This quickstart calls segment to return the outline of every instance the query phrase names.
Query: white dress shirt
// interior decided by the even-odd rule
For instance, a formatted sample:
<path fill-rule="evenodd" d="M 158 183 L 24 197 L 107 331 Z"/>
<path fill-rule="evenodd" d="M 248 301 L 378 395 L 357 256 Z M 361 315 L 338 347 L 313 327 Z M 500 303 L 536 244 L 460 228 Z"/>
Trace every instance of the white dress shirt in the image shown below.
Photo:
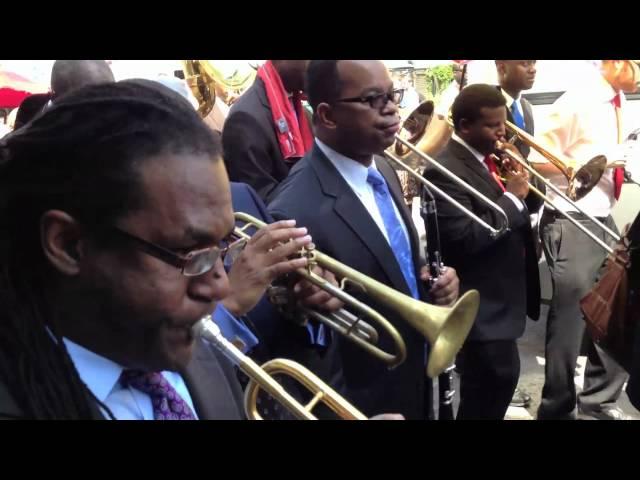
<path fill-rule="evenodd" d="M 451 139 L 457 142 L 463 146 L 473 154 L 476 159 L 482 164 L 483 168 L 489 172 L 488 168 L 484 161 L 485 156 L 467 143 L 454 132 Z M 523 211 L 525 207 L 524 202 L 520 200 L 517 196 L 510 192 L 504 192 L 504 195 L 508 197 L 515 205 L 519 211 Z"/>
<path fill-rule="evenodd" d="M 148 395 L 131 387 L 124 387 L 120 384 L 119 380 L 124 367 L 77 344 L 65 338 L 64 341 L 69 354 L 82 380 L 98 400 L 105 404 L 111 411 L 117 420 L 154 420 L 152 400 Z M 197 417 L 192 401 L 185 383 L 180 374 L 176 372 L 164 371 L 160 373 L 187 403 Z M 102 411 L 107 419 L 106 412 Z"/>
<path fill-rule="evenodd" d="M 367 210 L 385 238 L 389 242 L 388 235 L 381 215 L 376 202 L 372 185 L 367 181 L 368 173 L 368 168 L 362 164 L 343 155 L 337 152 L 316 138 L 316 143 L 345 180 Z M 392 199 L 393 208 L 410 246 L 410 241 L 407 229 L 398 209 Z M 371 168 L 378 170 L 374 160 L 372 161 Z"/>
<path fill-rule="evenodd" d="M 618 130 L 615 109 L 611 101 L 617 93 L 598 71 L 594 69 L 592 77 L 585 78 L 580 86 L 565 92 L 554 104 L 550 114 L 541 125 L 536 140 L 541 146 L 560 157 L 575 160 L 577 169 L 597 155 L 606 155 L 609 161 L 616 160 L 620 148 L 618 144 Z M 613 176 L 613 169 L 607 169 L 599 182 L 590 193 L 576 203 L 582 209 L 594 217 L 607 217 L 615 203 Z M 547 189 L 547 195 L 558 207 L 565 211 L 577 211 L 570 204 L 558 196 L 551 189 Z M 549 180 L 563 192 L 567 189 L 567 180 L 559 170 L 556 174 L 550 175 Z M 533 148 L 528 159 L 532 162 L 548 162 Z M 621 110 L 624 110 L 625 98 L 621 92 Z"/>

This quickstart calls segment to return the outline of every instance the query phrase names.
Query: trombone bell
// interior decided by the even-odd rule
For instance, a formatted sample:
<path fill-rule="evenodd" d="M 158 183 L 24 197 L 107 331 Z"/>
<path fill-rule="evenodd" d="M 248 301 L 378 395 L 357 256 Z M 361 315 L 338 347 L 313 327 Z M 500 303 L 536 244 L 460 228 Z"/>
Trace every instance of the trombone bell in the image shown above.
<path fill-rule="evenodd" d="M 405 135 L 409 138 L 405 138 L 408 142 L 415 145 L 425 134 L 430 123 L 434 112 L 434 103 L 428 99 L 422 103 L 415 109 L 411 113 L 403 122 L 401 130 L 399 134 L 404 137 Z M 395 142 L 395 153 L 403 158 L 407 154 L 411 151 L 400 142 Z"/>
<path fill-rule="evenodd" d="M 600 180 L 607 166 L 607 158 L 601 154 L 593 158 L 578 170 L 569 181 L 569 185 L 566 194 L 571 200 L 576 201 L 587 195 L 596 185 Z"/>

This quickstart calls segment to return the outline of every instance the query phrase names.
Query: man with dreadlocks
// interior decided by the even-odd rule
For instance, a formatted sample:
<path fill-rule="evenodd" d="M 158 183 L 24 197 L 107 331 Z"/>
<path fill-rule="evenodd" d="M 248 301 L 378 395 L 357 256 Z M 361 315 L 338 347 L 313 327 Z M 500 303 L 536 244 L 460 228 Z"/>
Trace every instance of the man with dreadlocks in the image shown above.
<path fill-rule="evenodd" d="M 234 225 L 231 199 L 219 141 L 182 97 L 153 82 L 136 80 L 85 87 L 63 96 L 28 126 L 4 138 L 0 144 L 0 418 L 73 419 L 242 419 L 241 393 L 232 367 L 221 354 L 192 336 L 191 327 L 229 293 L 228 279 L 220 260 L 225 242 Z M 292 251 L 311 242 L 304 229 L 296 229 L 290 220 L 269 226 L 290 242 Z M 307 259 L 288 260 L 288 269 L 304 267 Z"/>

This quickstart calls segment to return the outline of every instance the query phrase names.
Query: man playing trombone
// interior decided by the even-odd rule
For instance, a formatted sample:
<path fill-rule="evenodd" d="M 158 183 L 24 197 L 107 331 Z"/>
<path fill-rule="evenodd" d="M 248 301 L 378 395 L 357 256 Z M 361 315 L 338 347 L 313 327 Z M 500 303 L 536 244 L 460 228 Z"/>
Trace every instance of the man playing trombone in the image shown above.
<path fill-rule="evenodd" d="M 627 377 L 623 370 L 607 354 L 587 338 L 588 354 L 583 391 L 577 397 L 574 379 L 574 372 L 585 328 L 578 302 L 594 284 L 598 270 L 605 258 L 605 251 L 581 232 L 559 213 L 557 209 L 563 210 L 606 243 L 613 245 L 615 241 L 585 215 L 587 213 L 616 233 L 617 229 L 611 215 L 611 210 L 619 197 L 624 176 L 622 169 L 606 169 L 593 190 L 577 202 L 578 209 L 549 191 L 554 206 L 546 206 L 539 226 L 545 254 L 552 278 L 553 292 L 548 317 L 545 354 L 545 382 L 538 414 L 539 419 L 576 419 L 576 402 L 583 414 L 591 418 L 608 419 L 624 419 L 624 413 L 615 406 Z M 540 146 L 562 156 L 568 167 L 575 170 L 597 155 L 606 155 L 609 163 L 620 160 L 621 144 L 625 136 L 622 118 L 625 102 L 624 92 L 633 92 L 640 77 L 637 64 L 629 60 L 603 60 L 593 62 L 595 68 L 591 75 L 581 79 L 580 86 L 565 92 L 556 102 L 545 124 L 546 128 L 536 138 Z M 560 188 L 567 188 L 566 179 L 555 166 L 533 151 L 529 158 L 539 172 Z"/>
<path fill-rule="evenodd" d="M 436 196 L 443 257 L 459 271 L 461 292 L 476 288 L 480 293 L 480 308 L 476 321 L 456 362 L 461 375 L 461 396 L 457 419 L 503 419 L 519 379 L 520 363 L 516 340 L 523 335 L 527 316 L 538 319 L 540 292 L 537 263 L 528 211 L 524 201 L 529 191 L 527 172 L 511 167 L 498 170 L 493 155 L 496 150 L 496 142 L 505 136 L 506 100 L 497 88 L 484 84 L 475 84 L 467 87 L 458 95 L 452 107 L 454 132 L 448 146 L 437 158 L 440 165 L 495 203 L 507 214 L 508 230 L 501 229 L 502 234 L 492 234 L 462 211 Z M 504 220 L 482 201 L 431 165 L 423 174 L 427 179 L 497 230 Z"/>

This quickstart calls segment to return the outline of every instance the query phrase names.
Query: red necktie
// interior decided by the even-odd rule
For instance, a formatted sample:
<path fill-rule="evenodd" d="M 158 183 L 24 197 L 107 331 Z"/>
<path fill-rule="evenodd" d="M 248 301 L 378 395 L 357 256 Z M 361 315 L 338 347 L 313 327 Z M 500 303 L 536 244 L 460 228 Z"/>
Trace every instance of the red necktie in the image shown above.
<path fill-rule="evenodd" d="M 488 169 L 491 175 L 501 188 L 503 192 L 506 191 L 505 187 L 500 178 L 498 172 L 497 166 L 493 160 L 491 155 L 485 155 L 484 162 Z"/>
<path fill-rule="evenodd" d="M 616 200 L 618 200 L 620 196 L 623 182 L 624 182 L 624 168 L 614 168 L 614 195 Z M 618 134 L 618 143 L 621 143 L 621 106 L 620 93 L 617 93 L 611 101 L 614 107 L 616 115 L 617 128 Z"/>

